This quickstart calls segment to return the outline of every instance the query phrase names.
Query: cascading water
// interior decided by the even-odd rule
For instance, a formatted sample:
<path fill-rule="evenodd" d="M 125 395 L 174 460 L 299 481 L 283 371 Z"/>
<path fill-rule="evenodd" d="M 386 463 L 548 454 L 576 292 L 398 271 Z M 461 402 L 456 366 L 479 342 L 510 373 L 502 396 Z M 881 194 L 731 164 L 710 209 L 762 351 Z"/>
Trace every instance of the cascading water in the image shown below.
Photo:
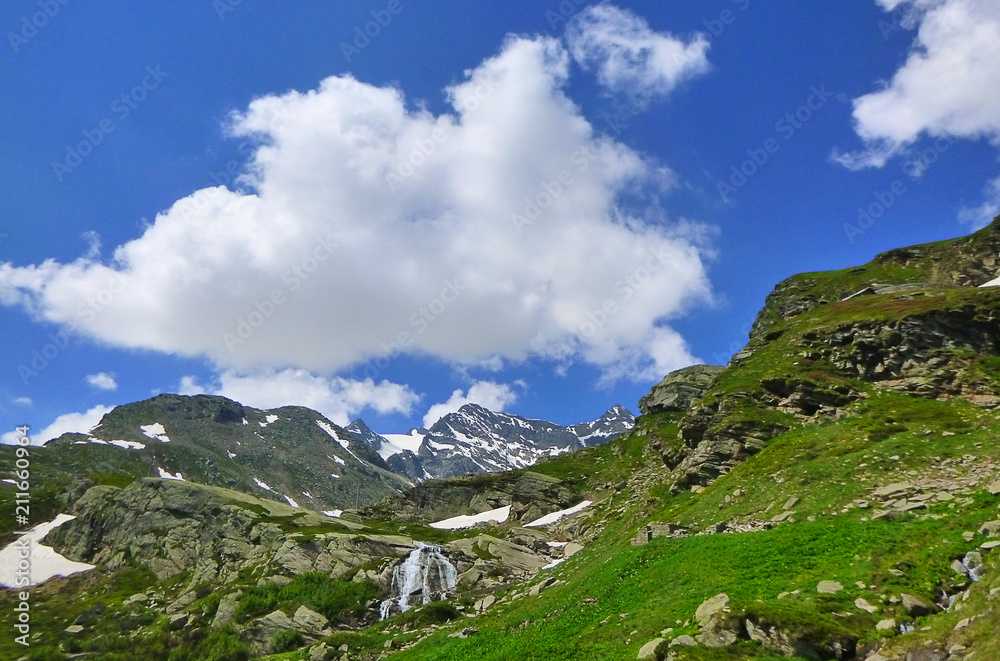
<path fill-rule="evenodd" d="M 961 561 L 961 565 L 965 568 L 965 573 L 973 583 L 978 582 L 985 576 L 985 570 L 981 553 L 977 551 L 970 551 Z M 943 601 L 939 604 L 944 610 L 949 611 L 953 610 L 960 598 L 964 600 L 968 598 L 967 585 L 959 585 L 959 591 L 954 592 L 941 590 Z"/>
<path fill-rule="evenodd" d="M 962 563 L 972 581 L 977 582 L 981 580 L 985 574 L 985 568 L 983 564 L 982 555 L 977 551 L 972 551 L 967 554 L 962 561 Z"/>
<path fill-rule="evenodd" d="M 442 553 L 440 547 L 415 542 L 416 547 L 403 562 L 394 568 L 389 598 L 381 603 L 380 608 L 381 620 L 387 618 L 393 605 L 397 605 L 400 611 L 405 612 L 411 607 L 410 598 L 419 596 L 422 604 L 428 604 L 432 601 L 445 598 L 446 593 L 454 589 L 457 579 L 457 570 Z"/>

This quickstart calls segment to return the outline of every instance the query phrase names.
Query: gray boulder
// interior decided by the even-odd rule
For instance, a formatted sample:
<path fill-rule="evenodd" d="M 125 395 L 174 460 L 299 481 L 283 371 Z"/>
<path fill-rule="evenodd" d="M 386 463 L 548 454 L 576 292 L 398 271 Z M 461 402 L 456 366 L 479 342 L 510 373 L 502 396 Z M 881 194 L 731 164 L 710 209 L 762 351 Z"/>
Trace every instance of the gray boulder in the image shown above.
<path fill-rule="evenodd" d="M 923 599 L 907 593 L 901 593 L 902 606 L 909 616 L 914 617 L 919 617 L 927 615 L 931 612 L 931 608 Z"/>
<path fill-rule="evenodd" d="M 294 614 L 292 619 L 296 627 L 305 634 L 320 637 L 332 633 L 327 618 L 321 614 L 314 611 L 303 605 L 298 608 Z"/>
<path fill-rule="evenodd" d="M 670 411 L 685 411 L 710 388 L 718 376 L 726 368 L 710 365 L 693 365 L 670 373 L 646 395 L 639 400 L 639 412 L 644 415 Z"/>

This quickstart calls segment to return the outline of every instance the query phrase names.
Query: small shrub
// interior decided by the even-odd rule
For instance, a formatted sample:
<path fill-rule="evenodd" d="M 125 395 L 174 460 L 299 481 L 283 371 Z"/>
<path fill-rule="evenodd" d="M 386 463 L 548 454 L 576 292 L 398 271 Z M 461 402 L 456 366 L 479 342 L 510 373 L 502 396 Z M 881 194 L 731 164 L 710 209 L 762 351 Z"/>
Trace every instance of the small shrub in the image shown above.
<path fill-rule="evenodd" d="M 284 629 L 275 633 L 271 641 L 271 646 L 274 652 L 280 653 L 295 650 L 305 644 L 305 639 L 302 633 L 295 629 Z"/>
<path fill-rule="evenodd" d="M 231 624 L 219 629 L 213 630 L 208 636 L 201 647 L 203 653 L 198 657 L 206 661 L 247 661 L 251 658 L 248 646 L 241 641 L 235 628 Z"/>

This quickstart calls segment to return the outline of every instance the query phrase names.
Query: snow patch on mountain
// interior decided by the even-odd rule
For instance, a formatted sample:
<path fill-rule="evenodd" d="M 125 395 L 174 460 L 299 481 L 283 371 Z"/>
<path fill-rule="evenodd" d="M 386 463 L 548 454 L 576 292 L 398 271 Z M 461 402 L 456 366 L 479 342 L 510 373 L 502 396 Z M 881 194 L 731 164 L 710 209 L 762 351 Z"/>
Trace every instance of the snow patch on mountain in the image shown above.
<path fill-rule="evenodd" d="M 472 527 L 480 523 L 492 522 L 503 523 L 509 518 L 511 506 L 506 506 L 474 515 L 461 515 L 453 517 L 437 522 L 428 524 L 434 528 L 451 530 L 462 529 Z"/>
<path fill-rule="evenodd" d="M 184 481 L 181 473 L 179 470 L 176 474 L 172 474 L 162 468 L 158 467 L 158 471 L 160 479 L 167 479 L 171 480 Z"/>
<path fill-rule="evenodd" d="M 570 516 L 590 506 L 593 501 L 586 500 L 573 507 L 548 514 L 531 522 L 524 524 L 525 527 L 537 527 L 550 525 L 565 517 Z"/>
<path fill-rule="evenodd" d="M 333 438 L 356 460 L 361 463 L 366 463 L 353 452 L 350 447 L 349 439 L 346 439 L 339 435 L 332 425 L 322 420 L 317 420 L 316 423 L 320 428 Z"/>
<path fill-rule="evenodd" d="M 170 440 L 166 433 L 164 426 L 158 422 L 150 425 L 144 425 L 140 426 L 140 429 L 144 435 L 154 440 L 157 440 L 161 442 L 170 442 Z"/>
<path fill-rule="evenodd" d="M 387 459 L 391 456 L 400 453 L 404 451 L 417 452 L 425 436 L 426 430 L 422 433 L 420 429 L 413 429 L 407 434 L 386 434 L 380 435 L 384 441 L 381 447 L 376 449 L 383 459 Z"/>
<path fill-rule="evenodd" d="M 30 560 L 29 575 L 30 585 L 36 586 L 55 576 L 65 576 L 94 569 L 94 565 L 69 560 L 50 547 L 39 543 L 51 530 L 77 517 L 66 514 L 59 514 L 54 520 L 36 526 L 0 551 L 0 586 L 11 588 L 20 585 L 15 571 L 19 569 L 19 560 L 24 548 L 30 548 Z"/>

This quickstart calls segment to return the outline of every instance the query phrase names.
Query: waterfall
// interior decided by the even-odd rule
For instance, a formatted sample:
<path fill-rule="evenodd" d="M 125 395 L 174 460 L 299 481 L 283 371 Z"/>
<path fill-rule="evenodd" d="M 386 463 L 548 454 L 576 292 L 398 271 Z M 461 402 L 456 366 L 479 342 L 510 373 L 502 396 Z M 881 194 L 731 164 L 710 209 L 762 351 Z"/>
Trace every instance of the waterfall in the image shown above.
<path fill-rule="evenodd" d="M 972 551 L 966 555 L 962 562 L 967 571 L 969 576 L 973 582 L 978 582 L 984 577 L 985 571 L 983 564 L 982 555 L 977 551 Z"/>
<path fill-rule="evenodd" d="M 971 551 L 960 561 L 965 570 L 965 572 L 973 583 L 978 582 L 985 576 L 985 570 L 981 553 L 977 551 Z M 964 600 L 968 597 L 968 591 L 963 591 L 951 594 L 943 590 L 941 590 L 944 600 L 940 605 L 945 611 L 952 611 L 960 597 Z"/>
<path fill-rule="evenodd" d="M 428 604 L 436 599 L 444 599 L 448 591 L 454 589 L 457 579 L 457 570 L 442 553 L 440 547 L 415 542 L 416 547 L 403 562 L 394 568 L 389 598 L 382 602 L 380 606 L 381 619 L 387 618 L 393 605 L 397 605 L 400 611 L 405 612 L 411 607 L 410 597 L 419 597 L 422 604 Z"/>

